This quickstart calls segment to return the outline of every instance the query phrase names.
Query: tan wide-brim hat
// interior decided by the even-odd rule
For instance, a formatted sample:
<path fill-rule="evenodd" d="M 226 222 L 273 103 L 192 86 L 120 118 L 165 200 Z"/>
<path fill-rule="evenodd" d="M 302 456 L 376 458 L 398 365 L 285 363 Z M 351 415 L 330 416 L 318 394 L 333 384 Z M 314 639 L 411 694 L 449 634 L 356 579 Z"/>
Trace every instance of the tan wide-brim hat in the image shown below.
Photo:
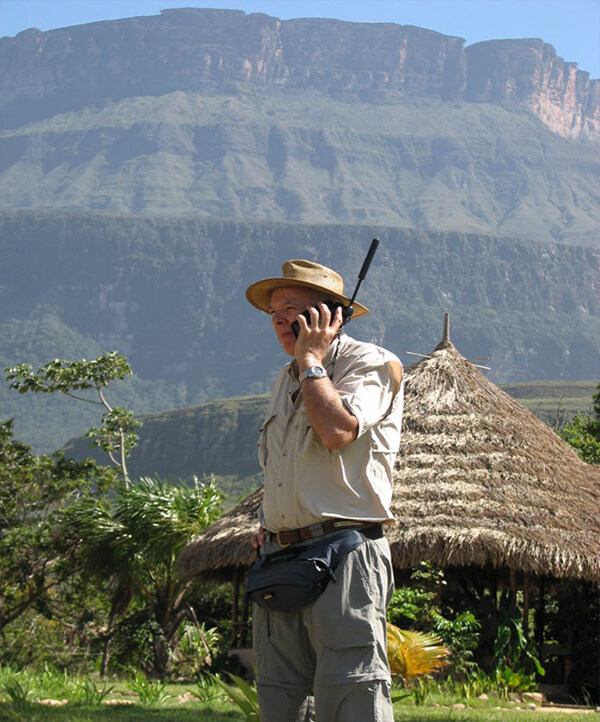
<path fill-rule="evenodd" d="M 246 296 L 249 302 L 261 311 L 269 312 L 270 297 L 273 290 L 280 287 L 299 286 L 311 288 L 325 293 L 333 299 L 337 300 L 345 306 L 349 305 L 350 300 L 344 293 L 344 285 L 342 277 L 330 268 L 317 263 L 305 260 L 291 260 L 284 262 L 282 268 L 283 277 L 265 278 L 250 285 L 246 291 Z M 368 314 L 370 309 L 355 301 L 352 319 Z"/>

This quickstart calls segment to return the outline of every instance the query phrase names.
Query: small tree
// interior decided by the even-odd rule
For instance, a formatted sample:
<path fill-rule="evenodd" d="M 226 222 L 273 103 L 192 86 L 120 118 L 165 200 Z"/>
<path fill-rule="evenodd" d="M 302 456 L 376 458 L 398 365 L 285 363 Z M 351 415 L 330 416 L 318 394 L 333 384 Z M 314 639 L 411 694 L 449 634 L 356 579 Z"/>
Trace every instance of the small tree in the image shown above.
<path fill-rule="evenodd" d="M 62 576 L 70 572 L 61 566 L 61 551 L 56 532 L 63 514 L 74 504 L 91 495 L 92 489 L 103 488 L 114 483 L 115 471 L 97 465 L 93 460 L 77 462 L 67 459 L 59 452 L 52 455 L 35 455 L 30 447 L 13 438 L 12 421 L 0 422 L 0 638 L 5 627 L 16 620 L 32 606 L 43 612 L 48 612 L 50 590 L 58 585 Z"/>
<path fill-rule="evenodd" d="M 62 393 L 77 400 L 98 405 L 105 409 L 100 426 L 90 429 L 85 436 L 91 439 L 93 445 L 107 452 L 112 463 L 120 469 L 126 486 L 130 483 L 126 462 L 129 451 L 136 445 L 137 439 L 135 428 L 140 425 L 133 417 L 132 412 L 119 407 L 112 407 L 105 398 L 104 390 L 111 381 L 124 378 L 132 373 L 131 368 L 125 357 L 115 352 L 109 352 L 93 360 L 69 361 L 56 359 L 34 371 L 31 365 L 25 363 L 5 369 L 6 377 L 10 387 L 22 393 Z M 80 395 L 80 391 L 93 391 L 93 397 Z"/>
<path fill-rule="evenodd" d="M 593 399 L 594 418 L 588 415 L 576 415 L 571 422 L 564 425 L 560 433 L 563 439 L 572 446 L 582 459 L 588 463 L 593 464 L 600 464 L 600 382 L 597 387 L 598 391 L 594 394 Z"/>
<path fill-rule="evenodd" d="M 102 501 L 83 503 L 72 509 L 65 523 L 67 535 L 78 550 L 77 555 L 83 572 L 104 584 L 112 599 L 111 609 L 104 637 L 104 650 L 101 672 L 106 673 L 111 641 L 115 634 L 118 621 L 126 612 L 134 600 L 141 609 L 152 638 L 152 664 L 156 675 L 162 678 L 169 674 L 171 653 L 176 646 L 179 629 L 184 620 L 193 618 L 185 603 L 191 582 L 183 582 L 175 573 L 175 561 L 182 547 L 203 528 L 220 516 L 223 494 L 212 479 L 205 485 L 195 479 L 193 486 L 175 485 L 154 478 L 143 478 L 118 491 L 116 497 Z"/>

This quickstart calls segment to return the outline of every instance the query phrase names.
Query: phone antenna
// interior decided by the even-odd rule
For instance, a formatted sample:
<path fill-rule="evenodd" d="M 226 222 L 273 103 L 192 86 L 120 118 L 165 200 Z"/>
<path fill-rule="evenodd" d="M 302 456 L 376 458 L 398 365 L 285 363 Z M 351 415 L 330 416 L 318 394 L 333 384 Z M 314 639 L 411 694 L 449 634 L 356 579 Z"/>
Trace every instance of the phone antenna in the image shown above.
<path fill-rule="evenodd" d="M 372 261 L 380 242 L 378 239 L 374 238 L 371 243 L 369 250 L 358 275 L 358 281 L 348 305 L 342 309 L 344 323 L 350 320 L 351 316 L 353 315 L 354 309 L 353 304 L 361 284 L 363 280 L 366 276 Z"/>

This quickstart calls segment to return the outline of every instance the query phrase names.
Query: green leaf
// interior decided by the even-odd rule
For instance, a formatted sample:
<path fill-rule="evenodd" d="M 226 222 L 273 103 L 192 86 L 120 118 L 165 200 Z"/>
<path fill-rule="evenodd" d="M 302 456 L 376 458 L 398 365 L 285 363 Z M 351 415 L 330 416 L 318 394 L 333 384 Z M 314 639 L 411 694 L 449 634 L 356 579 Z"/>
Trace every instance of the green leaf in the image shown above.
<path fill-rule="evenodd" d="M 232 678 L 236 686 L 229 685 L 217 676 L 207 672 L 209 677 L 218 684 L 245 715 L 246 722 L 260 722 L 256 690 L 250 687 L 243 679 L 232 674 L 228 675 Z"/>

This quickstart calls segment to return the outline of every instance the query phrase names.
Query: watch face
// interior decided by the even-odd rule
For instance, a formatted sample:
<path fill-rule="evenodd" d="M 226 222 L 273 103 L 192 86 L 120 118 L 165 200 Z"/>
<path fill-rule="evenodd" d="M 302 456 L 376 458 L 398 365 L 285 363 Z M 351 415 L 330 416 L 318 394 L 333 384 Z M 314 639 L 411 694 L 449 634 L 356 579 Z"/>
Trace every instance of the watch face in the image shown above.
<path fill-rule="evenodd" d="M 300 375 L 299 380 L 300 383 L 307 378 L 313 378 L 320 379 L 326 377 L 327 373 L 325 369 L 321 366 L 313 366 L 309 367 Z"/>

